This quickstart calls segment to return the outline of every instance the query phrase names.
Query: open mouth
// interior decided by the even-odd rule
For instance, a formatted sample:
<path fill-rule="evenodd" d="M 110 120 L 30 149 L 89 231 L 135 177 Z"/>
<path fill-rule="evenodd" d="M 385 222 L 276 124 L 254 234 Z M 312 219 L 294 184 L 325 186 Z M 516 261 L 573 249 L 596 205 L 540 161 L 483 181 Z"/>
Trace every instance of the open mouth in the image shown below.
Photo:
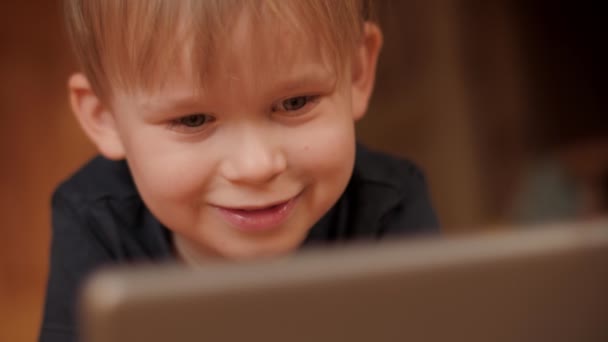
<path fill-rule="evenodd" d="M 269 231 L 279 227 L 290 215 L 300 196 L 298 195 L 289 200 L 263 207 L 251 207 L 233 208 L 217 207 L 220 214 L 229 224 L 242 231 L 249 232 L 258 232 Z"/>

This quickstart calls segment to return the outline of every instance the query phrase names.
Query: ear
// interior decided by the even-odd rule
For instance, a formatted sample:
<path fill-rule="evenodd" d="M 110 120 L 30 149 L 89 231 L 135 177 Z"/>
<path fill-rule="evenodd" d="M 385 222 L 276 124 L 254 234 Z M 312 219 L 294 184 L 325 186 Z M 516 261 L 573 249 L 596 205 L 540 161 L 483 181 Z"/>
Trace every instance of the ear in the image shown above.
<path fill-rule="evenodd" d="M 371 22 L 364 23 L 363 36 L 352 63 L 352 102 L 353 116 L 355 120 L 361 119 L 367 110 L 369 100 L 373 91 L 378 57 L 382 46 L 383 39 L 381 30 L 377 25 Z"/>
<path fill-rule="evenodd" d="M 73 112 L 84 131 L 87 135 L 97 147 L 101 154 L 110 159 L 119 160 L 125 157 L 123 145 L 117 130 L 115 119 L 113 113 L 108 110 L 94 92 L 91 87 L 86 77 L 80 73 L 76 73 L 69 78 L 68 85 L 70 101 Z"/>

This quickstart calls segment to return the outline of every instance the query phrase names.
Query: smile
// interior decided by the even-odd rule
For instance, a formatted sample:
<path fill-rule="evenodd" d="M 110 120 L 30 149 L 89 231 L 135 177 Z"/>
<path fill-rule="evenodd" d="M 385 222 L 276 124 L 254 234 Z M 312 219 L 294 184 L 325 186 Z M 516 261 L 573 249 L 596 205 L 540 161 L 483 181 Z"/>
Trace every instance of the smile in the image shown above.
<path fill-rule="evenodd" d="M 267 232 L 275 229 L 285 222 L 292 212 L 300 196 L 300 193 L 292 198 L 284 201 L 272 203 L 260 206 L 259 205 L 232 207 L 225 207 L 217 206 L 215 207 L 218 211 L 221 217 L 231 225 L 244 232 Z"/>

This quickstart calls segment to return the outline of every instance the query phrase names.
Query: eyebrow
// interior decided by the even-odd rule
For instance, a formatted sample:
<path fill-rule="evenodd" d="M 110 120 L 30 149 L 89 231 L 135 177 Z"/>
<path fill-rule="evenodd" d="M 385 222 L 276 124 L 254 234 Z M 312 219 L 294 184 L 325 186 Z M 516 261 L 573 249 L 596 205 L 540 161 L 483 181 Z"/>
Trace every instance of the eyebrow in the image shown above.
<path fill-rule="evenodd" d="M 266 97 L 275 96 L 282 96 L 291 92 L 300 91 L 313 91 L 321 85 L 328 91 L 334 89 L 337 83 L 337 77 L 336 73 L 316 65 L 300 67 L 299 69 L 284 77 L 274 77 L 269 78 L 271 84 L 268 88 L 262 95 Z M 159 101 L 152 96 L 140 103 L 140 108 L 152 115 L 159 113 L 174 112 L 185 112 L 199 109 L 206 98 L 203 92 L 185 92 L 167 99 Z M 278 74 L 283 75 L 280 71 Z"/>
<path fill-rule="evenodd" d="M 270 93 L 276 93 L 289 92 L 316 86 L 320 84 L 331 86 L 332 90 L 337 82 L 337 78 L 335 73 L 323 68 L 317 67 L 311 67 L 309 68 L 304 68 L 285 77 L 274 81 L 272 86 L 270 88 Z"/>
<path fill-rule="evenodd" d="M 145 112 L 147 112 L 153 115 L 160 113 L 175 112 L 186 112 L 198 108 L 203 101 L 203 97 L 196 94 L 189 93 L 176 96 L 167 100 L 158 101 L 152 96 L 145 101 L 140 102 L 140 107 Z"/>

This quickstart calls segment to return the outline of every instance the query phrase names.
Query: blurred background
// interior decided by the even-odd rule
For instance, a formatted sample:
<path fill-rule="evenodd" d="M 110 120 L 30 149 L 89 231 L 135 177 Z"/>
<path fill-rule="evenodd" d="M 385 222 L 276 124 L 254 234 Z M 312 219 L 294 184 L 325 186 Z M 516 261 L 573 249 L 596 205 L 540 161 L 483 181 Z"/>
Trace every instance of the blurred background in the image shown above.
<path fill-rule="evenodd" d="M 359 138 L 370 146 L 413 159 L 425 170 L 438 213 L 446 234 L 467 233 L 496 229 L 520 229 L 539 222 L 585 220 L 604 215 L 608 206 L 608 121 L 606 113 L 606 62 L 608 58 L 599 2 L 583 1 L 497 0 L 493 1 L 453 0 L 387 1 L 379 1 L 379 17 L 385 33 L 385 48 L 381 56 L 376 91 L 368 116 L 358 124 Z M 76 67 L 64 35 L 59 1 L 31 0 L 7 2 L 0 5 L 0 122 L 0 184 L 3 194 L 0 198 L 1 232 L 4 239 L 0 244 L 0 341 L 33 341 L 37 335 L 47 271 L 49 239 L 49 197 L 55 186 L 96 152 L 80 131 L 68 108 L 65 85 L 67 77 Z"/>

